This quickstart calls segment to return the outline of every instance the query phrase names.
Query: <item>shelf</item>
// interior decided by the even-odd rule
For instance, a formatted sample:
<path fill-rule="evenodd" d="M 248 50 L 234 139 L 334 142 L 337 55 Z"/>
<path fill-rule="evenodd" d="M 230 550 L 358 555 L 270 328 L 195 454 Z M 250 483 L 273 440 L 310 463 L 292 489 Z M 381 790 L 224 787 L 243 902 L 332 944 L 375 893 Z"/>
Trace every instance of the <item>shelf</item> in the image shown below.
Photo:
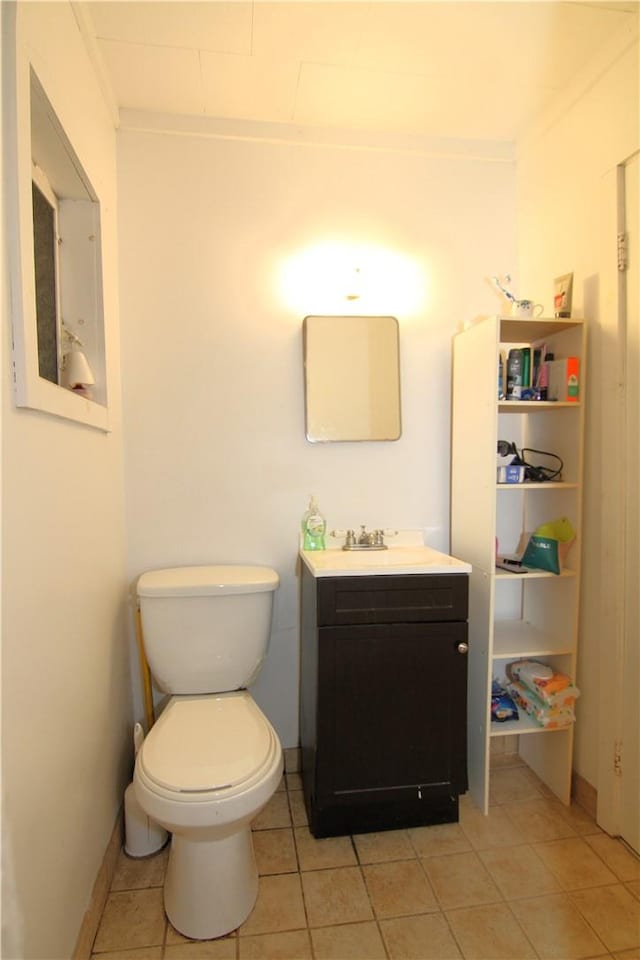
<path fill-rule="evenodd" d="M 575 482 L 554 481 L 536 482 L 525 481 L 522 483 L 496 483 L 497 490 L 512 490 L 549 489 L 577 489 L 580 485 Z"/>
<path fill-rule="evenodd" d="M 504 678 L 507 664 L 519 659 L 538 659 L 575 678 L 580 573 L 578 553 L 574 551 L 569 566 L 558 575 L 542 569 L 519 574 L 478 562 L 484 557 L 495 563 L 496 537 L 500 538 L 504 552 L 513 548 L 523 532 L 536 530 L 542 523 L 565 514 L 578 531 L 581 525 L 586 383 L 585 368 L 586 320 L 571 318 L 519 318 L 493 315 L 455 334 L 453 349 L 451 448 L 451 549 L 455 556 L 474 558 L 473 587 L 473 615 L 469 621 L 470 637 L 468 723 L 468 785 L 475 802 L 485 814 L 489 812 L 490 787 L 489 738 L 504 735 L 560 733 L 558 729 L 545 728 L 521 710 L 519 721 L 485 723 L 488 706 L 485 692 L 494 677 Z M 497 395 L 496 365 L 498 352 L 507 354 L 512 347 L 528 347 L 533 351 L 544 347 L 557 358 L 579 357 L 581 367 L 580 380 L 581 400 L 546 400 L 500 399 Z M 566 736 L 523 737 L 520 753 L 552 793 L 564 803 L 570 800 L 573 734 L 572 726 L 562 728 Z M 523 456 L 545 464 L 563 464 L 561 473 L 548 482 L 496 483 L 496 441 L 499 437 L 514 443 Z M 480 394 L 491 399 L 488 408 L 477 401 Z"/>
<path fill-rule="evenodd" d="M 500 342 L 507 343 L 528 343 L 544 339 L 565 330 L 582 326 L 584 322 L 582 319 L 566 318 L 533 318 L 529 319 L 506 317 L 500 317 Z"/>
<path fill-rule="evenodd" d="M 493 737 L 516 734 L 518 735 L 535 733 L 554 734 L 561 733 L 571 729 L 571 725 L 564 727 L 556 728 L 543 727 L 534 719 L 517 705 L 519 720 L 508 720 L 501 722 L 491 722 L 490 736 Z"/>
<path fill-rule="evenodd" d="M 562 408 L 569 408 L 580 409 L 581 404 L 580 401 L 508 401 L 498 401 L 498 413 L 529 413 Z"/>
<path fill-rule="evenodd" d="M 552 656 L 568 654 L 572 652 L 572 639 L 568 639 L 564 647 L 559 647 L 558 641 L 548 634 L 535 627 L 530 623 L 522 620 L 504 620 L 495 622 L 494 627 L 493 659 L 520 659 L 526 657 Z"/>
<path fill-rule="evenodd" d="M 578 576 L 575 570 L 564 568 L 559 575 L 548 571 L 538 570 L 531 570 L 526 573 L 515 573 L 495 568 L 495 580 L 508 580 L 512 581 L 519 580 L 527 580 L 545 578 L 572 578 Z"/>

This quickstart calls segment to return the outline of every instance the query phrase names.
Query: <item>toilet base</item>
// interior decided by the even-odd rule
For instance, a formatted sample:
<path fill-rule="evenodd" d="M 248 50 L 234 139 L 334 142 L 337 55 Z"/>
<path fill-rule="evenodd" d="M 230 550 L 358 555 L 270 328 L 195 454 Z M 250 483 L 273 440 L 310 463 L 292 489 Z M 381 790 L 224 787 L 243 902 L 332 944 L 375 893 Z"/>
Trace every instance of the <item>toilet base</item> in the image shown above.
<path fill-rule="evenodd" d="M 219 840 L 193 842 L 177 833 L 173 835 L 164 888 L 165 910 L 172 925 L 183 935 L 192 939 L 210 939 L 223 936 L 240 926 L 251 912 L 257 898 L 258 878 L 250 826 Z"/>

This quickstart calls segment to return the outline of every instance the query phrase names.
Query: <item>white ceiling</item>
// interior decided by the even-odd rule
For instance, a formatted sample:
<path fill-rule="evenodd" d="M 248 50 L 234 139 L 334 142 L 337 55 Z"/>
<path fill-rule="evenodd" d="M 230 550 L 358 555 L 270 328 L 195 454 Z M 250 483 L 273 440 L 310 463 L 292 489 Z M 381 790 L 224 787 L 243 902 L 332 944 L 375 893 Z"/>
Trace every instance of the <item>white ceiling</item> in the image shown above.
<path fill-rule="evenodd" d="M 127 109 L 408 135 L 513 140 L 598 52 L 637 20 L 638 2 L 588 2 L 448 0 L 325 2 L 251 2 L 216 0 L 173 2 L 150 0 L 143 2 L 87 0 L 83 6 L 118 107 Z"/>

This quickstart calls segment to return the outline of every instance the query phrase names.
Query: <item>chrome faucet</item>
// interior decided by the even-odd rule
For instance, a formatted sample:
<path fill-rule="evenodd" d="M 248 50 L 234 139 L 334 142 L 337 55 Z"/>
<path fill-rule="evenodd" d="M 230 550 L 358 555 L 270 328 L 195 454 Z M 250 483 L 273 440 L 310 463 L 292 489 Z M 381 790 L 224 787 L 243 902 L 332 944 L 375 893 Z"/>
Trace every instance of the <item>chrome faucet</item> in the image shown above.
<path fill-rule="evenodd" d="M 360 532 L 357 536 L 353 529 L 331 531 L 331 535 L 335 537 L 345 536 L 345 542 L 342 549 L 347 551 L 368 550 L 384 550 L 388 549 L 387 545 L 384 541 L 384 535 L 395 535 L 397 531 L 378 529 L 371 531 L 366 531 L 366 525 L 361 525 Z"/>

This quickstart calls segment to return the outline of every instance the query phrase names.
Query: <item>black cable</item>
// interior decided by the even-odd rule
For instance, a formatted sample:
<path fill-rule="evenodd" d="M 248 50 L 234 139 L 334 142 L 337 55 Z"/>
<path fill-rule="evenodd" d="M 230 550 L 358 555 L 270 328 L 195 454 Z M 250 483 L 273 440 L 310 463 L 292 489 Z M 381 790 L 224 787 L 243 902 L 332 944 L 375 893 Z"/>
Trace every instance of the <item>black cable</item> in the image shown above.
<path fill-rule="evenodd" d="M 563 461 L 559 456 L 553 453 L 532 448 L 522 448 L 521 453 L 521 457 L 525 465 L 525 479 L 535 482 L 548 482 L 560 477 L 564 466 Z M 559 465 L 557 469 L 541 465 L 535 466 L 526 462 L 525 453 L 533 453 L 538 455 L 552 458 L 557 461 Z"/>
<path fill-rule="evenodd" d="M 525 467 L 525 480 L 532 482 L 548 482 L 560 477 L 564 466 L 562 459 L 556 454 L 531 448 L 522 448 L 519 454 L 515 443 L 499 440 L 497 453 L 501 456 L 515 455 L 511 463 Z M 527 462 L 524 452 L 552 458 L 560 464 L 557 469 L 541 465 L 533 465 Z"/>

